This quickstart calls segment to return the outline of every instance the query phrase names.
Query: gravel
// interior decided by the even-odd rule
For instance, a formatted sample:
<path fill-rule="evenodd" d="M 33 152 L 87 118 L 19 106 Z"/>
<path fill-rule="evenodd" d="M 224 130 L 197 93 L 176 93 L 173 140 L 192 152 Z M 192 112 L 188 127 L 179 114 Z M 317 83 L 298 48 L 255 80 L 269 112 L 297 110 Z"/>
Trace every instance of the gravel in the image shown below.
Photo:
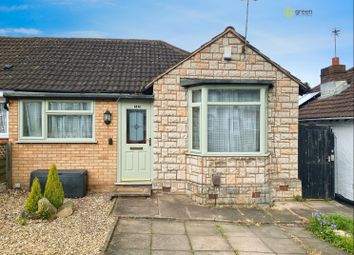
<path fill-rule="evenodd" d="M 109 201 L 107 194 L 101 193 L 89 193 L 86 197 L 77 199 L 65 199 L 74 201 L 75 206 L 75 210 L 74 214 L 66 218 L 58 218 L 50 222 L 41 220 L 33 221 L 28 221 L 27 225 L 22 226 L 16 220 L 22 209 L 27 193 L 20 191 L 10 190 L 4 193 L 0 193 L 0 254 L 86 254 L 100 254 L 109 233 L 115 222 L 115 217 L 109 213 L 114 205 L 114 202 Z"/>

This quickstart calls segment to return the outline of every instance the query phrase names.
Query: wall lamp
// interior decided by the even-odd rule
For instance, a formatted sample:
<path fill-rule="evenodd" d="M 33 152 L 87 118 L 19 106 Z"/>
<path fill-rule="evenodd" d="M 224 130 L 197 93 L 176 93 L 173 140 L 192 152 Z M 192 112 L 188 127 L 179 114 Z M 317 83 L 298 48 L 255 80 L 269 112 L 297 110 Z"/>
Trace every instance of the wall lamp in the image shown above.
<path fill-rule="evenodd" d="M 110 113 L 107 109 L 104 113 L 104 122 L 107 126 L 108 125 L 111 123 L 112 116 L 111 111 Z"/>

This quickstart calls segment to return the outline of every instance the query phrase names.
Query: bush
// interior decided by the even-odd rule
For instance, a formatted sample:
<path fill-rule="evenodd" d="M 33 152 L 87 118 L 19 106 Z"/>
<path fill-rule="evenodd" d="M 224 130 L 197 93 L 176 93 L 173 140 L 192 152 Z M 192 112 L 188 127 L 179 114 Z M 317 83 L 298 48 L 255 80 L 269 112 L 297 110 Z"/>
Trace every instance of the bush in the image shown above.
<path fill-rule="evenodd" d="M 48 174 L 47 181 L 45 187 L 44 197 L 46 197 L 50 202 L 52 204 L 57 208 L 58 208 L 63 204 L 64 198 L 64 192 L 62 184 L 59 178 L 55 164 L 53 164 L 50 169 Z"/>
<path fill-rule="evenodd" d="M 26 212 L 30 213 L 34 213 L 37 211 L 38 207 L 38 202 L 42 197 L 40 183 L 38 179 L 39 178 L 35 178 L 32 184 L 31 190 L 25 202 L 24 208 Z"/>
<path fill-rule="evenodd" d="M 333 245 L 349 253 L 350 254 L 354 254 L 354 244 L 353 246 L 354 240 L 353 235 L 354 235 L 353 225 L 354 223 L 352 219 L 336 214 L 322 215 L 324 214 L 317 213 L 310 221 L 309 225 L 309 229 L 318 237 L 323 240 L 325 240 L 329 242 Z M 341 236 L 336 234 L 336 230 L 341 230 L 351 234 L 352 236 Z"/>
<path fill-rule="evenodd" d="M 47 209 L 46 210 L 45 206 L 41 205 L 39 206 L 38 207 L 38 211 L 36 212 L 39 218 L 44 219 L 49 219 L 51 215 Z"/>

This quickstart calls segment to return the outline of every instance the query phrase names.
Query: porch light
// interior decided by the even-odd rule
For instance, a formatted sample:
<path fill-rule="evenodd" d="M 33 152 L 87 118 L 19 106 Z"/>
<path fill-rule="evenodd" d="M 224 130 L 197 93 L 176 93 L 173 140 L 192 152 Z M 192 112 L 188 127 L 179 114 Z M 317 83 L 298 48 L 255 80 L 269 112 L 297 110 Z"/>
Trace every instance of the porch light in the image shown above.
<path fill-rule="evenodd" d="M 111 123 L 111 118 L 112 116 L 111 111 L 110 113 L 107 109 L 104 114 L 104 122 L 107 126 L 108 125 Z"/>

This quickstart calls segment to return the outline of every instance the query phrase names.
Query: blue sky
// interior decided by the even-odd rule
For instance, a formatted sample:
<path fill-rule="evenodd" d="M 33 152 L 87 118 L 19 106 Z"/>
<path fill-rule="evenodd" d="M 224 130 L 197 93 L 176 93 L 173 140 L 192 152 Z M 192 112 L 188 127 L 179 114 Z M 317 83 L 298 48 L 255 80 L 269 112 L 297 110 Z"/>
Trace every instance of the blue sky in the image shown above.
<path fill-rule="evenodd" d="M 244 35 L 246 0 L 240 0 L 34 0 L 30 1 L 2 0 L 0 4 L 0 35 L 7 36 L 79 37 L 120 38 L 160 39 L 187 50 L 192 51 L 224 30 L 226 26 L 231 25 L 240 33 Z M 339 27 L 341 32 L 337 45 L 337 54 L 341 59 L 341 64 L 346 64 L 348 68 L 353 66 L 353 0 L 250 0 L 250 7 L 248 41 L 272 59 L 280 64 L 302 80 L 313 86 L 319 83 L 320 69 L 329 65 L 334 54 L 334 44 L 331 30 L 335 27 Z M 312 16 L 300 15 L 286 16 L 284 10 L 290 7 L 293 11 L 300 10 L 312 10 Z"/>

